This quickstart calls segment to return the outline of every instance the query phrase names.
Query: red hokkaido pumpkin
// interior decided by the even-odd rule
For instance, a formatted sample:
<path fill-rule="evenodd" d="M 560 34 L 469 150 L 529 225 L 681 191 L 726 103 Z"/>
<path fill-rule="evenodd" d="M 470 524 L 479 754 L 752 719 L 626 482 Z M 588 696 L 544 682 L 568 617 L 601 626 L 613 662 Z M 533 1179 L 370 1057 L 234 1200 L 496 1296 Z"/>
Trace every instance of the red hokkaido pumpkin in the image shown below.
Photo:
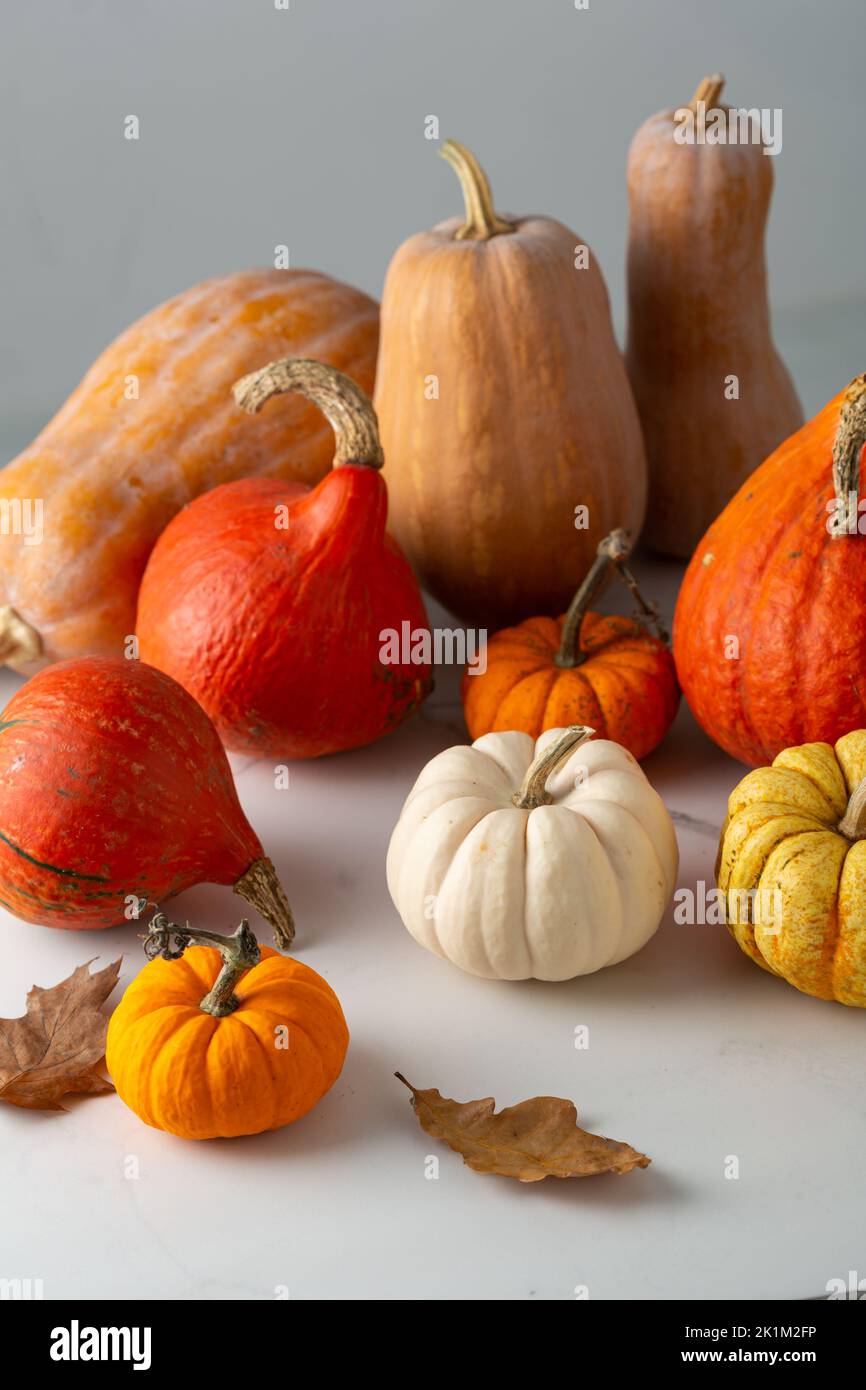
<path fill-rule="evenodd" d="M 31 678 L 10 700 L 0 722 L 0 903 L 25 921 L 79 930 L 111 927 L 127 921 L 135 898 L 156 904 L 201 881 L 230 885 L 271 923 L 279 946 L 290 944 L 294 930 L 289 906 L 272 865 L 240 807 L 227 760 L 211 722 L 193 699 L 170 677 L 142 663 L 120 658 L 82 658 L 52 665 Z"/>
<path fill-rule="evenodd" d="M 858 502 L 861 456 L 866 436 L 866 376 L 860 376 L 778 449 L 747 480 L 703 537 L 685 574 L 675 614 L 674 651 L 680 685 L 699 724 L 724 750 L 749 765 L 767 765 L 784 749 L 814 742 L 834 744 L 847 733 L 866 727 L 866 521 Z"/>
<path fill-rule="evenodd" d="M 375 740 L 404 720 L 424 698 L 430 686 L 430 664 L 413 664 L 411 648 L 400 652 L 400 662 L 388 660 L 389 633 L 429 633 L 427 618 L 416 580 L 396 543 L 386 534 L 387 490 L 380 472 L 383 460 L 373 406 L 360 388 L 341 373 L 318 362 L 285 358 L 241 380 L 234 389 L 239 405 L 254 414 L 275 394 L 296 390 L 320 407 L 334 429 L 337 445 L 332 471 L 312 490 L 261 478 L 228 483 L 196 499 L 169 524 L 150 556 L 139 595 L 137 630 L 142 658 L 174 676 L 207 710 L 227 748 L 256 756 L 309 758 L 357 747 Z"/>

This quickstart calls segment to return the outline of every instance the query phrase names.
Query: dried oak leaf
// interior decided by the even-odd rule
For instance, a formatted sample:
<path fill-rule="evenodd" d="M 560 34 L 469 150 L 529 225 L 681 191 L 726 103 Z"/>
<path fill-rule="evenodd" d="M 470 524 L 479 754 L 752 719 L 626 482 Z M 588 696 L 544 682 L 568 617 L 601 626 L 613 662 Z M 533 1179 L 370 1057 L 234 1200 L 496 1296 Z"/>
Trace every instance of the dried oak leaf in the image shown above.
<path fill-rule="evenodd" d="M 395 1076 L 412 1092 L 412 1105 L 424 1132 L 445 1141 L 474 1171 L 497 1174 L 533 1183 L 549 1176 L 562 1178 L 592 1175 L 607 1172 L 626 1173 L 637 1167 L 646 1168 L 651 1160 L 628 1144 L 592 1134 L 576 1126 L 577 1110 L 571 1101 L 547 1096 L 538 1096 L 495 1113 L 495 1099 L 489 1098 L 462 1103 L 442 1097 L 438 1089 L 418 1090 L 398 1071 Z"/>
<path fill-rule="evenodd" d="M 104 1055 L 108 1016 L 99 1010 L 118 982 L 120 959 L 92 975 L 89 970 L 90 961 L 76 968 L 68 978 L 48 989 L 34 986 L 27 995 L 27 1014 L 15 1019 L 0 1019 L 0 1100 L 22 1108 L 62 1111 L 59 1099 L 68 1093 L 107 1093 L 115 1088 L 95 1070 Z"/>

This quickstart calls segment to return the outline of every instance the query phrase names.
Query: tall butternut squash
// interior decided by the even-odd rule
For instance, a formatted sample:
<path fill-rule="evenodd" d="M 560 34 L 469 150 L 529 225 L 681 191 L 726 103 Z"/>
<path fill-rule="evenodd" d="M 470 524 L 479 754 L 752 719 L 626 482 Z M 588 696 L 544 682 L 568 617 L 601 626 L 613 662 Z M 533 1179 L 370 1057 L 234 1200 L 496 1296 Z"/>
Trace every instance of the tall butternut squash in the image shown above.
<path fill-rule="evenodd" d="M 230 389 L 237 378 L 284 354 L 313 355 L 353 376 L 366 391 L 372 390 L 378 335 L 377 305 L 364 294 L 316 272 L 265 269 L 235 273 L 196 286 L 146 314 L 102 353 L 71 397 L 30 446 L 0 473 L 0 505 L 7 516 L 29 516 L 29 535 L 7 525 L 0 536 L 0 661 L 26 673 L 55 660 L 86 655 L 122 656 L 125 637 L 134 633 L 137 590 L 150 550 L 168 521 L 191 499 L 219 483 L 258 473 L 313 484 L 329 471 L 332 453 L 329 427 L 314 407 L 294 396 L 252 422 L 237 408 Z M 35 544 L 35 503 L 42 503 L 42 538 Z"/>
<path fill-rule="evenodd" d="M 594 559 L 599 542 L 616 525 L 638 533 L 645 510 L 645 460 L 636 409 L 612 327 L 606 288 L 595 258 L 571 229 L 546 216 L 513 217 L 496 214 L 485 174 L 468 150 L 449 140 L 440 151 L 458 173 L 466 205 L 466 219 L 453 218 L 404 242 L 390 264 L 384 288 L 376 397 L 390 501 L 390 527 L 427 590 L 461 618 L 494 629 L 539 612 L 562 612 Z"/>
<path fill-rule="evenodd" d="M 803 412 L 788 373 L 772 343 L 763 242 L 774 178 L 773 163 L 747 114 L 719 103 L 725 79 L 718 75 L 703 80 L 688 107 L 664 111 L 648 119 L 634 136 L 628 159 L 630 224 L 628 258 L 629 323 L 626 361 L 643 428 L 650 479 L 645 538 L 657 551 L 688 558 L 703 533 L 753 469 L 803 423 Z M 726 142 L 712 143 L 700 139 L 702 132 L 712 138 L 723 130 Z M 729 141 L 735 116 L 737 141 Z"/>

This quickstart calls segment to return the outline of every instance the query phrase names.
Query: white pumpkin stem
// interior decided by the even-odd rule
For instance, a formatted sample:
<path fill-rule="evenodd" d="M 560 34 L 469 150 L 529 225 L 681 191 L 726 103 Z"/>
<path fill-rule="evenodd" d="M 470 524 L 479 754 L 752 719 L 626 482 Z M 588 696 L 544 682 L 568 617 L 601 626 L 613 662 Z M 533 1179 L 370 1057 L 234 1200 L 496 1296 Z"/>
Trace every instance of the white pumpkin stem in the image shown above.
<path fill-rule="evenodd" d="M 41 655 L 43 648 L 42 640 L 38 631 L 23 619 L 11 605 L 2 605 L 0 609 L 0 664 L 22 664 L 31 662 Z"/>
<path fill-rule="evenodd" d="M 500 217 L 495 211 L 489 182 L 483 170 L 473 154 L 464 145 L 452 140 L 445 140 L 438 153 L 456 170 L 464 197 L 466 220 L 454 235 L 456 240 L 488 240 L 497 235 L 513 232 L 514 224 Z"/>
<path fill-rule="evenodd" d="M 836 503 L 835 514 L 832 521 L 831 534 L 837 536 L 850 534 L 849 527 L 851 501 L 858 496 L 860 479 L 860 457 L 866 438 L 866 374 L 861 374 L 852 381 L 846 391 L 840 412 L 838 425 L 833 447 L 833 481 Z"/>
<path fill-rule="evenodd" d="M 553 799 L 546 790 L 546 781 L 567 757 L 596 732 L 588 726 L 570 726 L 533 761 L 524 778 L 520 791 L 513 795 L 512 802 L 518 808 L 531 810 L 551 803 Z"/>
<path fill-rule="evenodd" d="M 722 94 L 726 80 L 723 75 L 718 73 L 703 78 L 699 84 L 689 104 L 694 109 L 700 101 L 704 101 L 706 111 L 714 109 Z"/>
<path fill-rule="evenodd" d="M 240 1002 L 234 994 L 235 987 L 244 974 L 261 961 L 261 953 L 256 939 L 246 919 L 242 920 L 235 932 L 230 935 L 222 935 L 173 923 L 162 913 L 157 913 L 152 920 L 147 933 L 143 938 L 145 953 L 150 961 L 158 956 L 168 960 L 180 959 L 190 944 L 200 943 L 215 947 L 222 953 L 223 965 L 213 986 L 200 1002 L 200 1009 L 217 1017 L 223 1017 L 236 1010 Z"/>
<path fill-rule="evenodd" d="M 641 615 L 649 619 L 661 641 L 666 643 L 670 640 L 659 620 L 657 605 L 648 603 L 643 597 L 633 574 L 624 562 L 632 549 L 632 541 L 628 532 L 621 528 L 616 528 L 598 544 L 595 560 L 570 605 L 564 620 L 559 650 L 554 659 L 556 665 L 565 668 L 578 668 L 587 658 L 587 654 L 580 651 L 579 639 L 583 620 L 590 604 L 601 590 L 608 575 L 609 567 L 613 566 L 634 597 Z"/>
<path fill-rule="evenodd" d="M 847 805 L 845 816 L 838 823 L 837 830 L 849 840 L 854 841 L 866 838 L 866 777 L 859 782 L 852 794 Z"/>
<path fill-rule="evenodd" d="M 232 389 L 237 404 L 249 414 L 255 414 L 275 395 L 294 392 L 303 396 L 316 406 L 328 420 L 334 432 L 336 443 L 333 467 L 355 464 L 378 469 L 383 466 L 384 458 L 379 437 L 377 416 L 371 401 L 357 383 L 337 369 L 312 359 L 286 358 L 275 361 L 237 381 Z"/>

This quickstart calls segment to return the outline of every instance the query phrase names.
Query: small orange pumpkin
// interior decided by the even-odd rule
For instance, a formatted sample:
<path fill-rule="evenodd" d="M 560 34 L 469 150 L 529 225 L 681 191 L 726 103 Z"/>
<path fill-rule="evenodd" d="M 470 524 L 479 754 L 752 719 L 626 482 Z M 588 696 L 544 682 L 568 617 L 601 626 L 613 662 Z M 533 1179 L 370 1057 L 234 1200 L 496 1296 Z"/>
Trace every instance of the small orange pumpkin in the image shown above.
<path fill-rule="evenodd" d="M 309 1111 L 340 1075 L 350 1036 L 338 998 L 328 984 L 312 968 L 258 944 L 245 919 L 231 937 L 174 925 L 158 912 L 144 941 L 149 963 L 130 984 L 109 1023 L 105 1058 L 119 1097 L 147 1124 L 186 1139 L 203 1139 L 254 1134 L 288 1125 Z"/>
<path fill-rule="evenodd" d="M 632 544 L 626 532 L 618 528 L 599 544 L 595 561 L 564 617 L 534 617 L 497 633 L 488 641 L 486 671 L 475 673 L 468 667 L 461 686 L 466 724 L 473 740 L 489 732 L 520 730 L 537 739 L 544 730 L 581 724 L 591 726 L 599 738 L 614 740 L 640 760 L 654 750 L 673 721 L 680 701 L 673 658 L 653 607 L 644 601 L 625 562 Z M 659 636 L 653 636 L 636 620 L 586 611 L 613 565 L 635 596 L 643 617 L 652 621 Z"/>

